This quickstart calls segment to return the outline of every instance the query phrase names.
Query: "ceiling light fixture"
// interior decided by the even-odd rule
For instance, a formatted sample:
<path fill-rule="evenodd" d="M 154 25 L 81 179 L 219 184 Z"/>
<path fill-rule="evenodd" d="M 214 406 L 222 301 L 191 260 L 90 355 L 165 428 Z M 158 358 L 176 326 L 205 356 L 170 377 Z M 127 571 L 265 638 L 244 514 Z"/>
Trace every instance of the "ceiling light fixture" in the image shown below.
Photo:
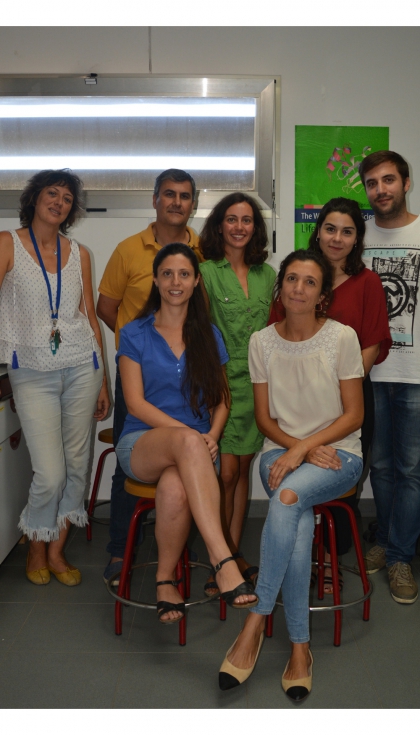
<path fill-rule="evenodd" d="M 193 156 L 89 156 L 67 154 L 69 155 L 5 156 L 0 156 L 0 171 L 30 171 L 35 170 L 68 168 L 79 170 L 160 170 L 171 168 L 177 168 L 185 170 L 230 171 L 255 171 L 255 157 Z"/>
<path fill-rule="evenodd" d="M 29 118 L 124 118 L 137 117 L 141 118 L 156 117 L 180 117 L 221 118 L 225 117 L 246 118 L 254 118 L 256 114 L 255 103 L 241 104 L 236 103 L 204 102 L 200 104 L 182 103 L 158 103 L 154 102 L 140 103 L 102 103 L 95 99 L 92 104 L 88 101 L 77 103 L 73 102 L 47 103 L 18 103 L 6 104 L 0 100 L 0 119 L 14 118 L 18 119 Z"/>

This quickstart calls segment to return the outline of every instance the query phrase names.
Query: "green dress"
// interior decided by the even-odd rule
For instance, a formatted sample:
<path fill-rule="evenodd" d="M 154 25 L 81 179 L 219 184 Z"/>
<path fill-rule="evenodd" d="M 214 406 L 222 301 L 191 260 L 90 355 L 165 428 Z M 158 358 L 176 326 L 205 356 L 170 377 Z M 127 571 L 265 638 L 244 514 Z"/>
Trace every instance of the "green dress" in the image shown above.
<path fill-rule="evenodd" d="M 230 359 L 226 366 L 227 376 L 231 394 L 231 410 L 220 443 L 220 452 L 244 455 L 255 453 L 261 449 L 264 437 L 258 430 L 255 422 L 253 392 L 248 366 L 248 346 L 251 334 L 266 327 L 268 319 L 276 273 L 272 267 L 266 264 L 250 266 L 247 279 L 249 296 L 247 299 L 239 281 L 228 260 L 225 258 L 219 261 L 209 260 L 199 264 L 205 288 L 209 297 L 212 320 L 222 333 Z"/>

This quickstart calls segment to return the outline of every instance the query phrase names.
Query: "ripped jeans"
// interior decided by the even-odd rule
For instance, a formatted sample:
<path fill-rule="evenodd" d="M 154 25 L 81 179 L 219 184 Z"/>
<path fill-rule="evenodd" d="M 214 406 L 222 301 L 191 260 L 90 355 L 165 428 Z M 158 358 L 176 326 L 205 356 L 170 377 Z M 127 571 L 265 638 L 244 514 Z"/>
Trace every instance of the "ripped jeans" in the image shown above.
<path fill-rule="evenodd" d="M 260 568 L 256 590 L 260 602 L 250 612 L 266 615 L 272 612 L 281 587 L 287 627 L 290 640 L 294 643 L 303 643 L 309 641 L 309 593 L 311 566 L 311 557 L 314 523 L 313 506 L 337 498 L 352 488 L 361 476 L 363 463 L 361 457 L 342 450 L 336 450 L 342 462 L 341 470 L 323 469 L 309 463 L 304 463 L 296 470 L 286 475 L 277 489 L 273 492 L 268 485 L 271 464 L 287 450 L 279 448 L 262 454 L 260 462 L 260 475 L 265 489 L 270 498 L 269 510 L 261 536 Z M 298 500 L 289 506 L 279 499 L 282 489 L 290 489 L 296 493 Z"/>

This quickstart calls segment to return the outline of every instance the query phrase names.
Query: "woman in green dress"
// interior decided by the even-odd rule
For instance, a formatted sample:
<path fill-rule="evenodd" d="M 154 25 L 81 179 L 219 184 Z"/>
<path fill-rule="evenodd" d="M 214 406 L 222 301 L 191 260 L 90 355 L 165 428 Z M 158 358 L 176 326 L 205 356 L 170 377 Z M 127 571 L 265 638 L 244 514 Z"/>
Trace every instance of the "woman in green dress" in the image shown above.
<path fill-rule="evenodd" d="M 209 301 L 212 320 L 222 333 L 230 359 L 226 366 L 228 380 L 231 393 L 231 410 L 220 442 L 221 476 L 223 488 L 222 515 L 226 523 L 227 541 L 245 579 L 255 581 L 258 568 L 247 563 L 239 551 L 243 522 L 248 498 L 250 465 L 254 456 L 262 447 L 263 437 L 255 424 L 253 393 L 248 367 L 248 345 L 251 335 L 266 326 L 276 274 L 272 267 L 266 264 L 268 240 L 265 223 L 256 202 L 243 192 L 236 192 L 225 197 L 215 206 L 206 221 L 200 237 L 200 245 L 206 262 L 200 264 L 202 279 Z M 219 590 L 212 576 L 204 587 L 208 596 L 217 595 Z"/>

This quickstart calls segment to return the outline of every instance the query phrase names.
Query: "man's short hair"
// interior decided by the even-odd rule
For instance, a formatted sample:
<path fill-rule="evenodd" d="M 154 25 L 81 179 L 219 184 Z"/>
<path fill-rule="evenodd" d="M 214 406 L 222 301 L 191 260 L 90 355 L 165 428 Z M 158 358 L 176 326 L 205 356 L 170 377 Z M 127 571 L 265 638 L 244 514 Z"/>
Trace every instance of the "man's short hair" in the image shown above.
<path fill-rule="evenodd" d="M 154 192 L 153 192 L 156 197 L 159 195 L 160 188 L 164 180 L 169 180 L 175 182 L 180 182 L 189 181 L 191 185 L 192 191 L 192 200 L 195 201 L 196 195 L 196 186 L 195 182 L 193 178 L 190 174 L 183 170 L 172 168 L 161 172 L 157 177 L 155 181 L 154 188 Z"/>
<path fill-rule="evenodd" d="M 366 174 L 374 168 L 384 163 L 394 163 L 404 183 L 409 176 L 409 168 L 407 163 L 401 155 L 395 152 L 387 150 L 382 150 L 380 151 L 374 152 L 363 159 L 359 166 L 359 174 L 364 186 L 365 183 Z"/>

